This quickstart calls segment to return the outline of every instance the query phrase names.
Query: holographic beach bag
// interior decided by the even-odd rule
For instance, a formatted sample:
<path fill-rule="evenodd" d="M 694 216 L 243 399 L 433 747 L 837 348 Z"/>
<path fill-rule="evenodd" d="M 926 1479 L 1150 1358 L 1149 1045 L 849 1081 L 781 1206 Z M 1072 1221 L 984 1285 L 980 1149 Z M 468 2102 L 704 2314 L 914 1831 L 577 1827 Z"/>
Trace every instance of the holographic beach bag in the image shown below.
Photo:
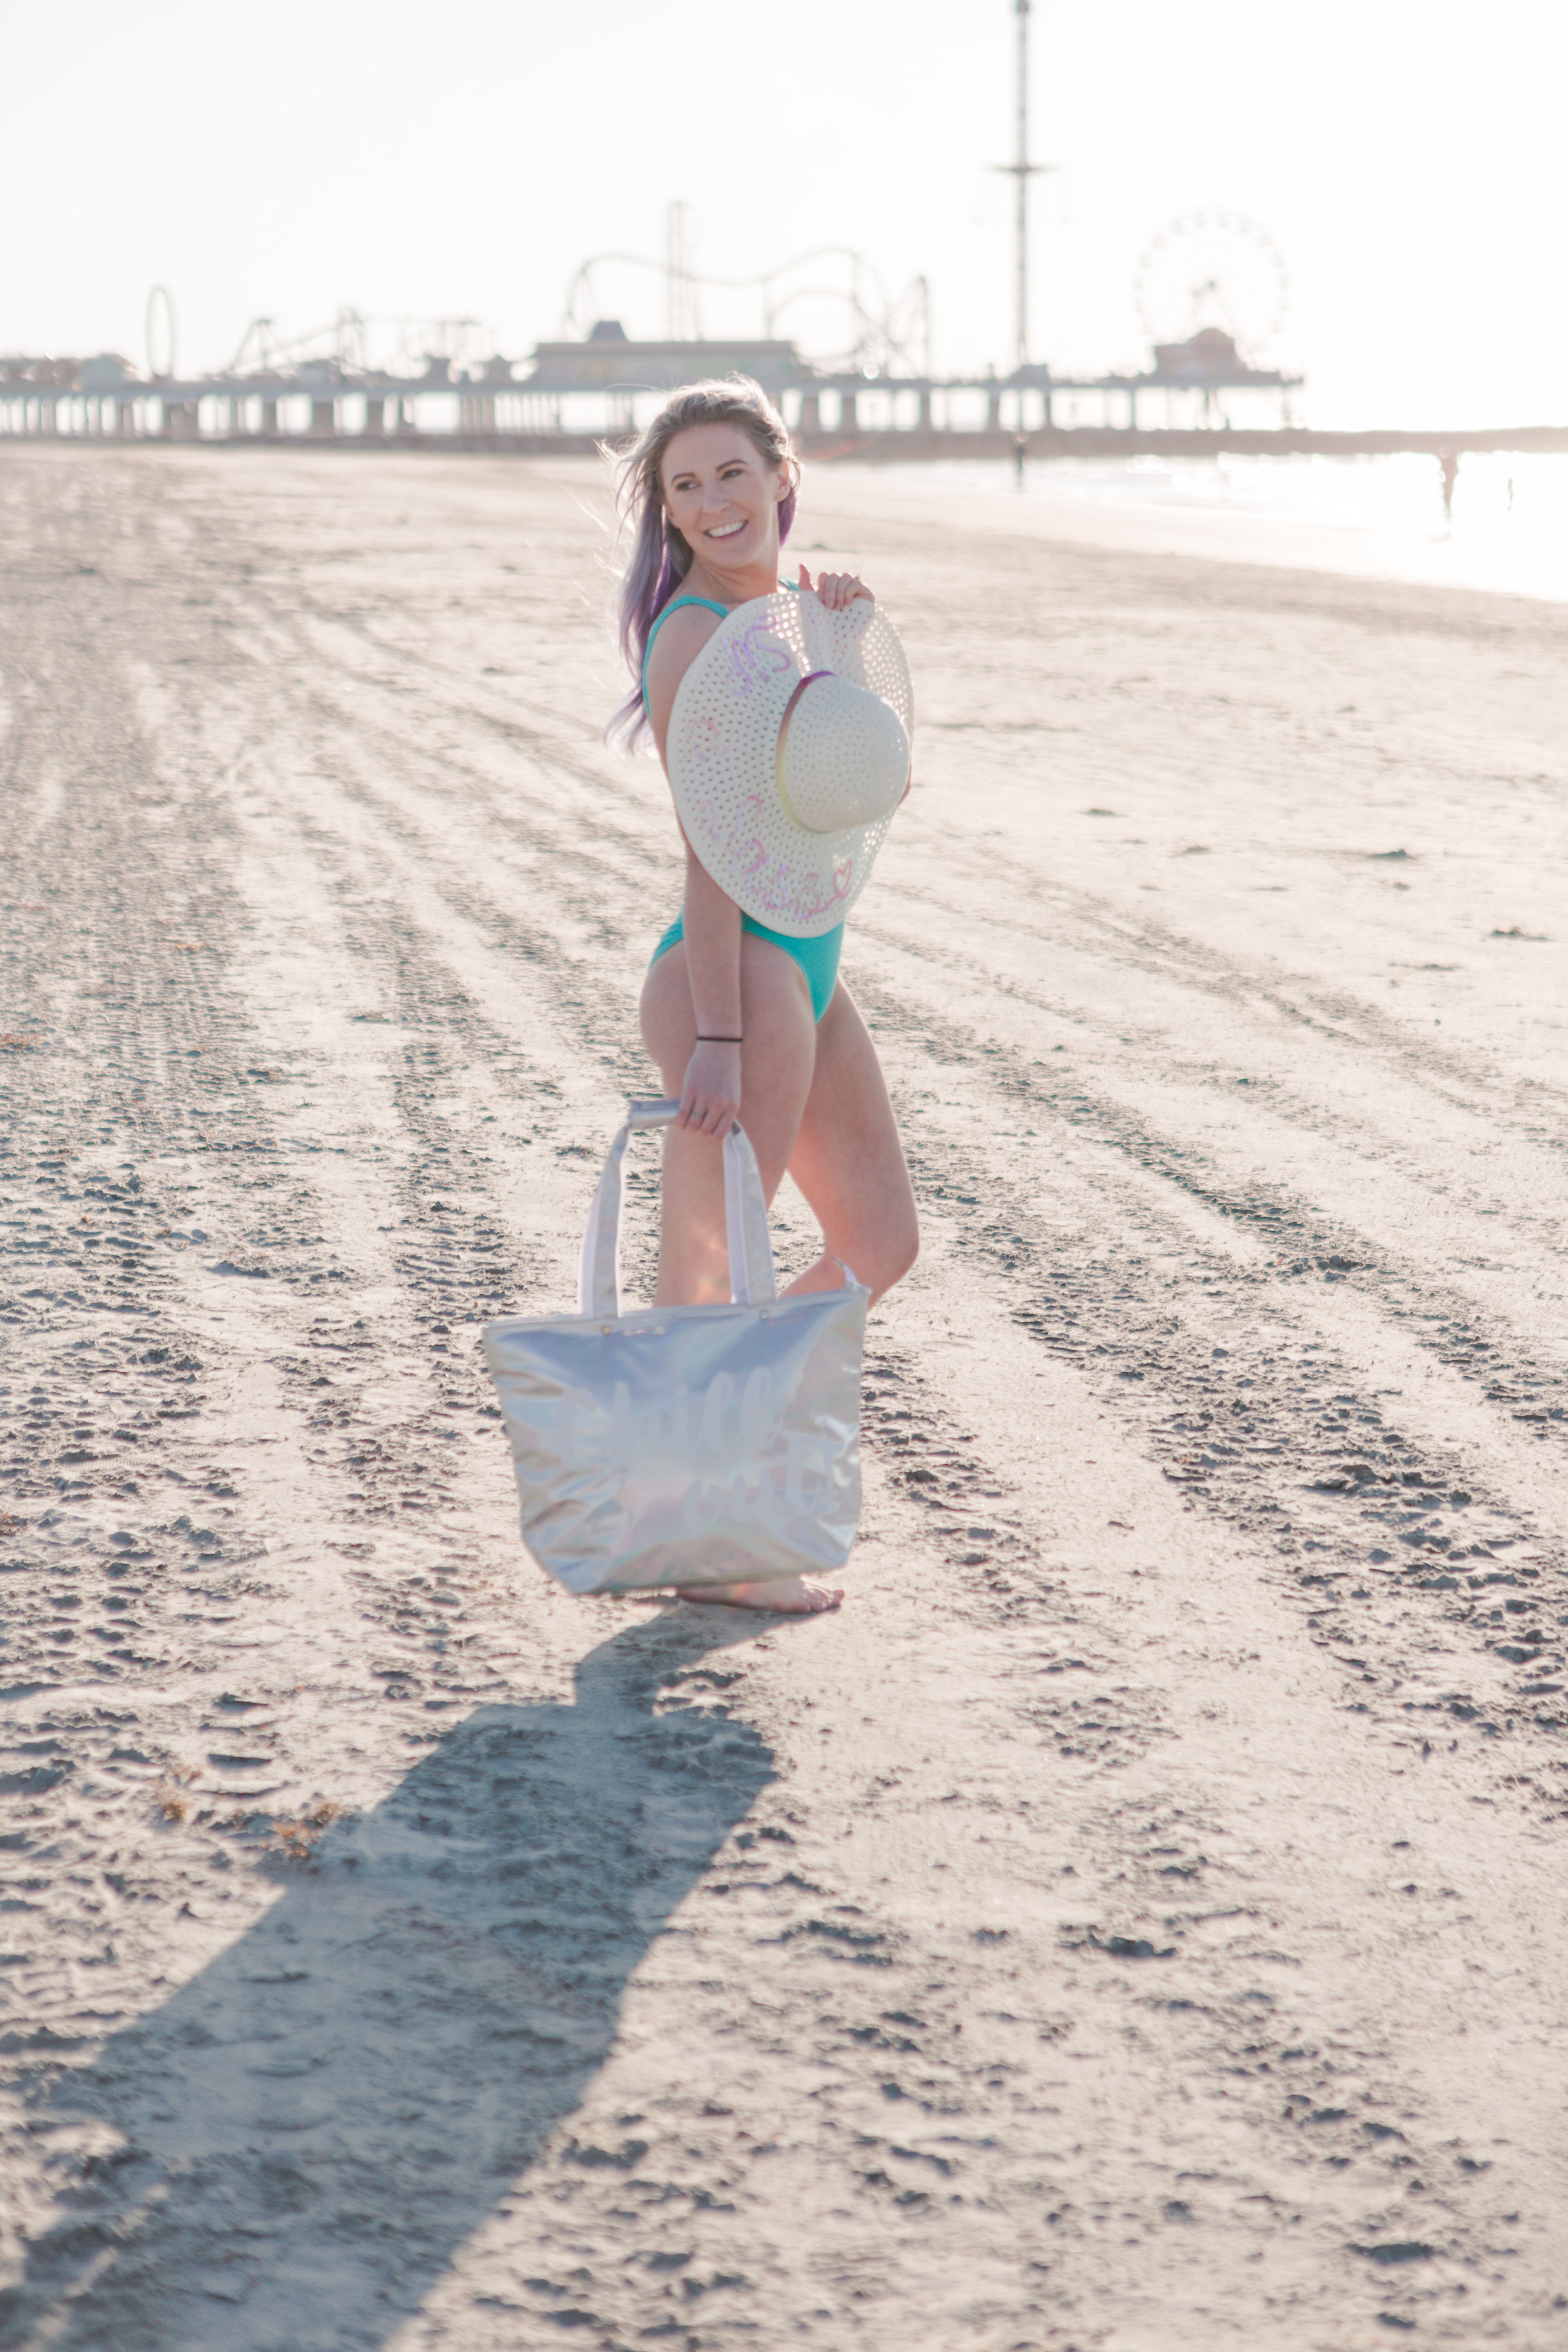
<path fill-rule="evenodd" d="M 752 1145 L 736 1124 L 723 1144 L 731 1303 L 621 1311 L 619 1255 L 626 1149 L 633 1130 L 672 1123 L 678 1102 L 631 1101 L 597 1183 L 583 1246 L 577 1316 L 502 1319 L 486 1326 L 483 1344 L 511 1443 L 525 1545 L 537 1562 L 574 1593 L 590 1594 L 727 1580 L 776 1579 L 837 1569 L 847 1560 L 858 1528 L 860 1371 L 868 1291 L 849 1275 L 843 1288 L 780 1300 L 776 1290 L 765 1202 Z"/>

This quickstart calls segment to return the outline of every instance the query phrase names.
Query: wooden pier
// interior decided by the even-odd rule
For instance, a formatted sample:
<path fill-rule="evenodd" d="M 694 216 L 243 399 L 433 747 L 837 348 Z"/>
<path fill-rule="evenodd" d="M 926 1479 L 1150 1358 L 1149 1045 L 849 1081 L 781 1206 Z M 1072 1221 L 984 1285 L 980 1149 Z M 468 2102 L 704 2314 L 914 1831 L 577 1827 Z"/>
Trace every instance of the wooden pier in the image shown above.
<path fill-rule="evenodd" d="M 460 373 L 437 357 L 417 376 L 351 370 L 335 362 L 307 362 L 291 371 L 139 379 L 121 358 L 0 360 L 0 436 L 68 440 L 79 446 L 175 441 L 217 446 L 271 445 L 353 450 L 469 450 L 522 455 L 584 454 L 630 435 L 638 404 L 693 377 L 741 373 L 752 376 L 782 404 L 799 446 L 814 457 L 879 463 L 966 459 L 1029 463 L 1076 457 L 1426 454 L 1568 451 L 1568 426 L 1528 425 L 1485 431 L 1320 431 L 1289 421 L 1289 397 L 1301 379 L 1247 367 L 1226 337 L 1161 349 L 1146 373 L 1067 379 L 1036 365 L 1008 375 L 871 378 L 815 369 L 788 343 L 631 343 L 608 321 L 584 342 L 541 344 L 519 369 L 500 356 Z M 1287 414 L 1276 426 L 1241 426 L 1226 419 L 1223 399 L 1235 393 L 1276 394 Z M 1060 405 L 1099 400 L 1100 421 L 1061 423 Z M 1203 421 L 1173 424 L 1169 411 L 1183 403 Z M 1148 407 L 1163 395 L 1168 421 L 1151 425 Z"/>

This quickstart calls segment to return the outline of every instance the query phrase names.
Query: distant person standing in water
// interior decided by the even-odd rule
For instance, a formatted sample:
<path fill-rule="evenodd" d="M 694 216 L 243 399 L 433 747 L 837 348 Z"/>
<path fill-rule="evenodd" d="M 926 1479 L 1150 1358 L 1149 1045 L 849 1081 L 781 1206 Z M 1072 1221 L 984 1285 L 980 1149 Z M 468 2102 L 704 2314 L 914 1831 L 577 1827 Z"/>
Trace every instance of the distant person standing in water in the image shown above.
<path fill-rule="evenodd" d="M 738 1116 L 754 1149 L 769 1202 L 788 1170 L 821 1224 L 822 1253 L 784 1296 L 840 1286 L 847 1269 L 879 1298 L 910 1268 L 919 1250 L 916 1206 L 885 1082 L 869 1033 L 837 971 L 844 922 L 823 931 L 817 908 L 809 937 L 764 927 L 702 865 L 687 840 L 683 909 L 657 944 L 640 997 L 641 1034 L 679 1114 L 666 1137 L 658 1304 L 700 1305 L 730 1297 L 721 1141 Z M 607 730 L 632 744 L 649 732 L 665 768 L 677 696 L 689 668 L 737 607 L 780 595 L 780 550 L 794 520 L 800 473 L 783 419 L 753 382 L 737 377 L 676 391 L 620 463 L 620 510 L 632 547 L 620 593 L 620 643 L 636 684 Z M 837 1607 L 843 1594 L 814 1578 L 675 1587 L 686 1598 L 800 1615 Z M 811 574 L 800 564 L 796 591 L 836 615 L 873 593 L 856 574 Z M 907 789 L 907 751 L 892 796 Z"/>
<path fill-rule="evenodd" d="M 1451 445 L 1442 445 L 1437 453 L 1441 470 L 1443 508 L 1446 521 L 1452 520 L 1453 500 L 1459 463 L 1459 454 Z"/>

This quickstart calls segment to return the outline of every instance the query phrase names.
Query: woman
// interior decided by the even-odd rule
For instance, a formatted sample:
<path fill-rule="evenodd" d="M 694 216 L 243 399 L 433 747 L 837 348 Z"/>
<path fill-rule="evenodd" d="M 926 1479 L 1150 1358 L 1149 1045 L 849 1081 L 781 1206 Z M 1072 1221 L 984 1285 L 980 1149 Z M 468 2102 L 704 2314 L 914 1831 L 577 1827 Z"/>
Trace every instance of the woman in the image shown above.
<path fill-rule="evenodd" d="M 867 1028 L 837 970 L 843 925 L 820 938 L 791 939 L 744 917 L 687 846 L 683 913 L 657 946 L 639 1005 L 643 1039 L 680 1112 L 666 1139 L 658 1304 L 698 1304 L 729 1298 L 721 1141 L 738 1115 L 753 1146 L 770 1202 L 787 1168 L 822 1226 L 823 1251 L 785 1296 L 838 1286 L 847 1266 L 879 1298 L 912 1265 L 919 1247 L 915 1204 L 883 1076 Z M 677 391 L 621 464 L 621 510 L 635 543 L 621 593 L 621 645 L 639 686 L 611 723 L 634 742 L 648 728 L 663 761 L 676 694 L 690 665 L 732 608 L 779 590 L 780 548 L 794 518 L 798 472 L 783 421 L 755 383 L 738 378 Z M 837 1608 L 843 1593 L 813 1578 L 679 1588 L 686 1598 L 797 1615 Z M 856 575 L 824 573 L 815 583 L 802 563 L 797 589 L 836 610 L 872 593 Z"/>

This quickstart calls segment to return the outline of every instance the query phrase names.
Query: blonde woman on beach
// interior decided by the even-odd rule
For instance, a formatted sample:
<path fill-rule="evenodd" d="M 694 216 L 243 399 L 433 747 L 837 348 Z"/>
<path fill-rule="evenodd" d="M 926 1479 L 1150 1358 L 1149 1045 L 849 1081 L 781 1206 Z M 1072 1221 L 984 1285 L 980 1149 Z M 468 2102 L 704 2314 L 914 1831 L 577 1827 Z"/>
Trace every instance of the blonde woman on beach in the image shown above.
<path fill-rule="evenodd" d="M 788 1170 L 821 1224 L 822 1252 L 785 1296 L 838 1286 L 849 1267 L 877 1299 L 910 1269 L 919 1249 L 915 1202 L 883 1076 L 867 1027 L 837 969 L 844 925 L 810 938 L 770 929 L 742 912 L 686 844 L 683 911 L 657 944 L 639 1004 L 643 1039 L 680 1112 L 665 1142 L 658 1304 L 704 1304 L 730 1297 L 721 1142 L 737 1116 L 752 1143 L 769 1202 Z M 675 392 L 620 464 L 620 512 L 633 548 L 620 593 L 620 643 L 637 686 L 610 726 L 631 744 L 649 731 L 663 762 L 677 695 L 689 668 L 733 608 L 779 591 L 781 547 L 794 520 L 799 471 L 783 420 L 754 383 L 737 378 Z M 805 1615 L 837 1607 L 843 1593 L 812 1577 L 684 1588 L 682 1598 Z M 834 613 L 873 593 L 855 574 L 822 573 L 815 582 L 803 563 L 794 586 Z"/>

